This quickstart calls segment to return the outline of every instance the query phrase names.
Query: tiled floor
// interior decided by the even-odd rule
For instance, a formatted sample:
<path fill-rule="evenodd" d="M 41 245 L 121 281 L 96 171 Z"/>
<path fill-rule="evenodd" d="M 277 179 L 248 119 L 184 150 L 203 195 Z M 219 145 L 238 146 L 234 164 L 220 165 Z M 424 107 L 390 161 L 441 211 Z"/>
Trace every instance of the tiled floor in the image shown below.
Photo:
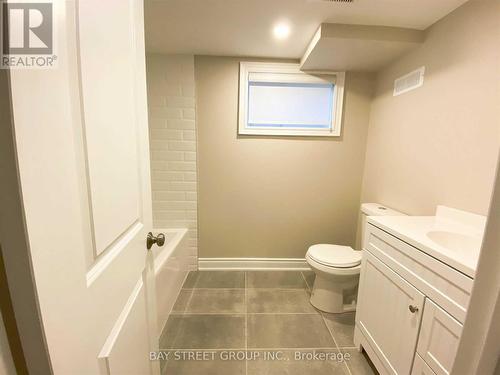
<path fill-rule="evenodd" d="M 161 363 L 163 374 L 188 375 L 256 375 L 331 374 L 362 375 L 375 373 L 364 355 L 358 352 L 353 344 L 354 313 L 335 315 L 320 312 L 310 305 L 309 298 L 314 276 L 313 272 L 275 271 L 202 271 L 190 273 L 177 300 L 160 340 L 160 349 L 168 354 L 169 359 Z"/>

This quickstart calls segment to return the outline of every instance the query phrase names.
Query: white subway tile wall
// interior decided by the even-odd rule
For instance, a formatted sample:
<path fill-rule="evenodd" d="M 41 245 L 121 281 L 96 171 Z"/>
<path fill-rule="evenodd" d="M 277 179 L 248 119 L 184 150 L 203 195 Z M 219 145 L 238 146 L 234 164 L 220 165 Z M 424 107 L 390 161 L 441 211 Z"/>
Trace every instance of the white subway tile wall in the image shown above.
<path fill-rule="evenodd" d="M 155 228 L 172 228 L 183 227 L 188 228 L 188 243 L 192 269 L 197 268 L 197 170 L 195 98 L 194 56 L 182 55 L 169 55 L 147 54 L 147 75 L 149 118 L 152 187 L 153 205 L 153 219 Z"/>

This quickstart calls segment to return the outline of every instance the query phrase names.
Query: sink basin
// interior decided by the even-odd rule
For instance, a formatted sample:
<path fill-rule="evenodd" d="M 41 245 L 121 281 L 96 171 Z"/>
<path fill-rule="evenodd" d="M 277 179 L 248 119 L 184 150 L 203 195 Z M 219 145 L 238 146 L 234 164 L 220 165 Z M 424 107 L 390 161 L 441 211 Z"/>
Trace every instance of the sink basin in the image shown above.
<path fill-rule="evenodd" d="M 430 239 L 438 245 L 453 251 L 461 252 L 468 251 L 479 251 L 481 244 L 481 238 L 460 233 L 447 231 L 431 231 L 427 233 L 428 238 Z"/>

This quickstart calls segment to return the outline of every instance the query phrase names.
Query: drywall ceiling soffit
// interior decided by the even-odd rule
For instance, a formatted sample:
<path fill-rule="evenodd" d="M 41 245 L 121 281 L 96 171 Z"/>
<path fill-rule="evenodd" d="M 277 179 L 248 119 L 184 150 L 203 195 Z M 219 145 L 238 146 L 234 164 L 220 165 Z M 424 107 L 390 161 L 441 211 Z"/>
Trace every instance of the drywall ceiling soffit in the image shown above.
<path fill-rule="evenodd" d="M 377 71 L 392 61 L 420 45 L 425 40 L 425 32 L 420 30 L 394 27 L 363 25 L 329 24 L 323 23 L 313 37 L 301 60 L 301 69 L 305 71 L 366 71 L 370 72 Z"/>

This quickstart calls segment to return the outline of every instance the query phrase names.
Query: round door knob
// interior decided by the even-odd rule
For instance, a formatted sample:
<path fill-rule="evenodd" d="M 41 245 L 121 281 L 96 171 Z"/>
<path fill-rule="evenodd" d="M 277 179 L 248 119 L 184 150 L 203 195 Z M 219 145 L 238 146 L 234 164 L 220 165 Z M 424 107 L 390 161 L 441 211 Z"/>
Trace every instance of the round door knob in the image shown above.
<path fill-rule="evenodd" d="M 155 244 L 160 247 L 164 245 L 165 241 L 165 235 L 162 233 L 160 233 L 156 236 L 154 236 L 152 232 L 149 232 L 147 236 L 146 244 L 147 246 L 147 250 L 149 250 L 152 248 L 153 244 Z"/>
<path fill-rule="evenodd" d="M 411 305 L 409 305 L 409 309 L 411 313 L 415 313 L 419 311 L 417 310 L 419 310 L 417 306 Z"/>

